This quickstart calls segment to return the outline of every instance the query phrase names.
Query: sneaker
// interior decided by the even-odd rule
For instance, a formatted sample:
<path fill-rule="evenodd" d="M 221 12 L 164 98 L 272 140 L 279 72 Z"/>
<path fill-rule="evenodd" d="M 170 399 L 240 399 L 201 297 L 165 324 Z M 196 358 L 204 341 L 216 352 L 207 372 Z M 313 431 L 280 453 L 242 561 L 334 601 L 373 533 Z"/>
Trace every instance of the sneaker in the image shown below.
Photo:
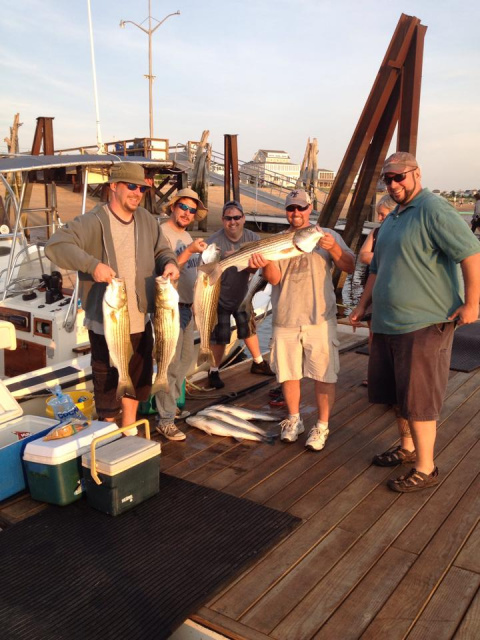
<path fill-rule="evenodd" d="M 282 387 L 281 385 L 274 388 L 269 391 L 269 396 L 275 398 L 273 397 L 283 396 Z"/>
<path fill-rule="evenodd" d="M 177 426 L 173 423 L 160 424 L 156 427 L 156 431 L 167 439 L 173 441 L 182 441 L 186 439 L 186 435 L 176 427 Z"/>
<path fill-rule="evenodd" d="M 260 363 L 253 361 L 251 366 L 250 373 L 254 374 L 270 376 L 275 376 L 275 374 L 270 367 L 269 363 L 264 360 Z"/>
<path fill-rule="evenodd" d="M 134 428 L 126 429 L 127 430 L 123 431 L 123 435 L 126 436 L 134 436 L 138 435 L 138 431 L 137 427 L 132 427 Z"/>
<path fill-rule="evenodd" d="M 286 406 L 286 403 L 284 399 L 283 395 L 272 398 L 269 402 L 269 405 L 273 407 L 282 408 Z"/>
<path fill-rule="evenodd" d="M 304 426 L 303 421 L 299 418 L 287 418 L 280 423 L 281 431 L 281 440 L 287 442 L 295 442 L 300 434 L 304 432 Z"/>
<path fill-rule="evenodd" d="M 208 382 L 210 387 L 212 387 L 216 389 L 220 389 L 224 387 L 225 386 L 224 382 L 220 379 L 219 372 L 217 371 L 213 371 L 208 373 Z"/>
<path fill-rule="evenodd" d="M 325 445 L 327 438 L 329 434 L 329 428 L 322 425 L 316 424 L 311 430 L 305 445 L 309 449 L 315 451 L 319 451 L 323 449 Z"/>

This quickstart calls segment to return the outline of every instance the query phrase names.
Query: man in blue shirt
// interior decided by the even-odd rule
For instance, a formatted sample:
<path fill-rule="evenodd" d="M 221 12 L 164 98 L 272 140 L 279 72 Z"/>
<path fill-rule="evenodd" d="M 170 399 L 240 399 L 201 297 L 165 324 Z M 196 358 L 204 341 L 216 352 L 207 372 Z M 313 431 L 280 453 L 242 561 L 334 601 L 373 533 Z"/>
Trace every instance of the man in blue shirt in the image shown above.
<path fill-rule="evenodd" d="M 443 199 L 422 188 L 421 172 L 415 157 L 410 153 L 396 152 L 385 161 L 382 173 L 389 194 L 398 205 L 384 222 L 379 233 L 367 283 L 359 304 L 349 318 L 353 327 L 358 326 L 369 303 L 373 301 L 372 320 L 373 338 L 369 363 L 368 384 L 370 402 L 395 405 L 401 441 L 399 446 L 374 457 L 373 462 L 380 466 L 394 466 L 400 463 L 416 463 L 411 472 L 387 483 L 391 489 L 400 492 L 409 492 L 431 487 L 438 483 L 438 469 L 434 463 L 434 448 L 437 422 L 442 406 L 447 384 L 454 328 L 478 320 L 480 291 L 480 245 L 456 211 Z"/>

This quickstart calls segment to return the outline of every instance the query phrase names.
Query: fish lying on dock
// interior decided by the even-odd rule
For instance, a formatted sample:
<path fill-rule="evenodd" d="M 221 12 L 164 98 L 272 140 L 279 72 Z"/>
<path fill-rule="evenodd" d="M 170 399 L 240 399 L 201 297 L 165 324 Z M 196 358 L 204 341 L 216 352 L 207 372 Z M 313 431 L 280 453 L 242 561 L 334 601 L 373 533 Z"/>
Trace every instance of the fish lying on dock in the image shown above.
<path fill-rule="evenodd" d="M 207 415 L 198 415 L 186 417 L 186 422 L 190 425 L 204 431 L 210 435 L 214 435 L 228 437 L 232 437 L 237 440 L 252 440 L 267 443 L 272 443 L 272 438 L 266 435 L 261 435 L 236 426 Z"/>
<path fill-rule="evenodd" d="M 102 305 L 105 337 L 108 347 L 111 364 L 118 370 L 119 380 L 117 388 L 117 399 L 127 394 L 135 398 L 135 391 L 129 373 L 129 364 L 133 351 L 130 339 L 130 329 L 125 282 L 123 278 L 113 278 L 111 283 L 106 287 Z"/>
<path fill-rule="evenodd" d="M 202 260 L 204 267 L 199 267 L 194 293 L 193 311 L 196 324 L 200 334 L 200 345 L 198 359 L 198 364 L 208 361 L 210 364 L 215 365 L 214 358 L 210 348 L 210 336 L 217 322 L 217 310 L 220 293 L 221 280 L 219 278 L 212 282 L 209 273 L 202 270 L 205 266 L 213 267 L 218 262 L 220 255 L 220 250 L 213 242 L 202 254 Z"/>
<path fill-rule="evenodd" d="M 273 421 L 277 421 L 277 418 L 268 414 L 254 410 L 249 409 L 245 407 L 241 407 L 234 405 L 229 405 L 217 404 L 210 407 L 211 410 L 217 410 L 234 415 L 245 420 Z"/>
<path fill-rule="evenodd" d="M 217 278 L 227 269 L 235 265 L 239 271 L 248 267 L 250 257 L 256 253 L 262 254 L 266 260 L 276 260 L 289 259 L 305 253 L 310 253 L 325 234 L 322 228 L 317 225 L 313 225 L 292 232 L 276 234 L 267 238 L 244 244 L 239 250 L 212 266 L 200 266 L 199 269 L 209 274 L 212 282 Z"/>
<path fill-rule="evenodd" d="M 208 407 L 196 413 L 197 416 L 203 415 L 218 419 L 225 422 L 259 435 L 270 437 L 268 438 L 278 437 L 279 434 L 275 433 L 268 433 L 263 429 L 252 423 L 231 413 L 227 413 L 214 407 Z"/>
<path fill-rule="evenodd" d="M 155 312 L 154 323 L 155 345 L 155 358 L 157 365 L 157 374 L 151 390 L 152 395 L 161 390 L 168 392 L 169 388 L 167 374 L 168 368 L 174 356 L 180 331 L 179 304 L 179 294 L 168 278 L 161 276 L 155 279 L 156 292 L 155 295 Z"/>
<path fill-rule="evenodd" d="M 254 297 L 258 292 L 263 290 L 266 286 L 268 284 L 267 280 L 263 277 L 261 269 L 258 269 L 252 276 L 249 282 L 247 292 L 242 302 L 239 307 L 239 312 L 250 312 L 252 305 L 252 301 Z"/>

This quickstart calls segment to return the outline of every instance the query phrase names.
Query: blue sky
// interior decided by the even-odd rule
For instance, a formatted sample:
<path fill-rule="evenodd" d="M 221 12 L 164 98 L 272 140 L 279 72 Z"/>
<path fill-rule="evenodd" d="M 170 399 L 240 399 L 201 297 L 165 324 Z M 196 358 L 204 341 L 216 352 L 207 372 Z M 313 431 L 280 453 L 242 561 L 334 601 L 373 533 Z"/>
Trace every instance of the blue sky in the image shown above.
<path fill-rule="evenodd" d="M 203 129 L 209 129 L 214 150 L 223 151 L 223 133 L 238 133 L 239 157 L 248 161 L 259 147 L 288 151 L 296 163 L 301 161 L 308 137 L 318 137 L 318 166 L 338 170 L 401 13 L 417 16 L 427 28 L 425 47 L 417 156 L 422 168 L 425 187 L 453 190 L 480 188 L 480 10 L 478 0 L 422 0 L 391 3 L 372 0 L 151 0 L 153 16 L 159 20 L 179 9 L 182 15 L 169 18 L 153 35 L 154 121 L 156 137 L 168 138 L 171 144 L 200 139 Z M 96 143 L 96 122 L 86 0 L 1 0 L 2 36 L 0 40 L 0 74 L 2 89 L 0 98 L 1 150 L 16 112 L 20 112 L 20 147 L 23 152 L 31 147 L 37 116 L 53 116 L 56 149 Z M 148 15 L 148 0 L 91 0 L 101 128 L 104 141 L 148 135 L 148 42 L 148 36 L 132 25 L 119 29 L 120 19 L 141 23 Z"/>

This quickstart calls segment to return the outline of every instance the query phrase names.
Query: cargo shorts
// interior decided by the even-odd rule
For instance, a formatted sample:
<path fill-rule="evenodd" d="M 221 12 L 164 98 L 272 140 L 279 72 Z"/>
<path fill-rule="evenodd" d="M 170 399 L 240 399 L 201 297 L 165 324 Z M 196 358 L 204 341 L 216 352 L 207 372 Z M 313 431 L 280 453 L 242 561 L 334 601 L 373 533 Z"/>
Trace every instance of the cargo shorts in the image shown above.
<path fill-rule="evenodd" d="M 89 330 L 89 336 L 91 347 L 91 358 L 93 385 L 96 410 L 99 419 L 114 418 L 121 412 L 121 399 L 116 398 L 116 393 L 118 382 L 118 372 L 116 368 L 110 365 L 110 358 L 105 336 Z M 148 321 L 144 332 L 131 334 L 130 338 L 133 350 L 133 354 L 129 364 L 129 371 L 136 394 L 135 399 L 142 402 L 149 399 L 152 384 L 153 368 L 153 338 L 152 325 Z"/>
<path fill-rule="evenodd" d="M 336 319 L 334 318 L 319 325 L 308 325 L 295 328 L 273 326 L 272 347 L 270 358 L 271 368 L 276 372 L 278 382 L 283 382 L 289 380 L 299 380 L 305 377 L 325 383 L 337 383 L 339 368 L 339 344 Z"/>

